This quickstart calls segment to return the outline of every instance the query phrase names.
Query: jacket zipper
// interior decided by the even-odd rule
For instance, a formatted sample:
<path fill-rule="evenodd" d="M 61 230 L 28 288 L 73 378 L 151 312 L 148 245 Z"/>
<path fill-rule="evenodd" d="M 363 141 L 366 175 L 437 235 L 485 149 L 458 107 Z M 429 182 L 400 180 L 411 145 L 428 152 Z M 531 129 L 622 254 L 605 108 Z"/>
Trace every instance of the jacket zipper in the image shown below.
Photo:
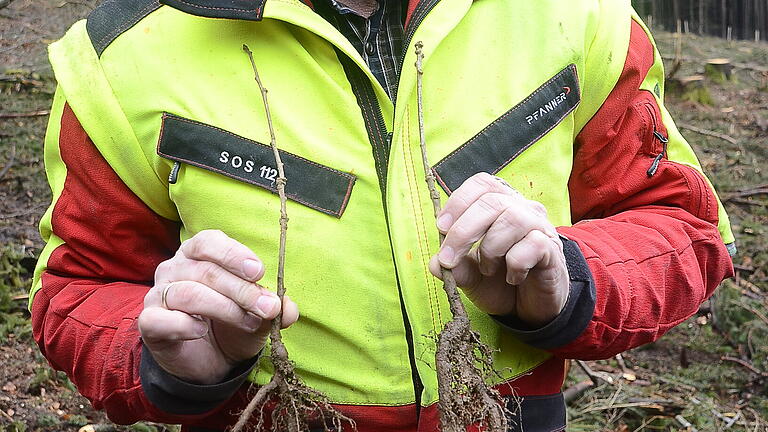
<path fill-rule="evenodd" d="M 669 139 L 660 132 L 658 132 L 656 115 L 653 109 L 646 104 L 644 104 L 646 109 L 650 115 L 653 128 L 652 139 L 657 140 L 662 143 L 662 150 L 654 159 L 646 173 L 649 178 L 655 175 L 658 170 L 660 163 L 667 152 L 667 146 Z"/>
<path fill-rule="evenodd" d="M 395 104 L 399 86 L 399 77 L 401 76 L 404 65 L 404 60 L 416 30 L 432 9 L 438 4 L 440 0 L 421 0 L 409 22 L 406 29 L 405 34 L 403 48 L 399 59 L 400 67 L 397 75 L 398 79 L 398 86 L 395 90 L 394 94 L 392 98 Z M 422 4 L 426 4 L 425 8 L 420 11 L 418 7 Z"/>
<path fill-rule="evenodd" d="M 178 177 L 178 173 L 180 169 L 181 165 L 179 161 L 175 161 L 173 166 L 170 172 L 168 179 L 169 184 L 176 184 Z"/>
<path fill-rule="evenodd" d="M 387 152 L 380 157 L 386 162 L 376 166 L 377 175 L 381 175 L 379 179 L 386 227 L 395 274 L 404 327 L 410 367 L 412 372 L 412 380 L 414 391 L 415 403 L 417 410 L 417 419 L 420 415 L 421 397 L 423 386 L 417 369 L 413 331 L 407 312 L 403 293 L 398 274 L 395 253 L 392 244 L 392 236 L 389 224 L 389 217 L 386 202 L 386 173 L 393 134 L 387 130 L 383 112 L 369 79 L 362 72 L 345 54 L 337 50 L 337 56 L 341 62 L 361 110 L 363 117 L 370 115 L 375 117 L 374 125 L 369 126 L 366 122 L 366 127 L 373 152 Z"/>

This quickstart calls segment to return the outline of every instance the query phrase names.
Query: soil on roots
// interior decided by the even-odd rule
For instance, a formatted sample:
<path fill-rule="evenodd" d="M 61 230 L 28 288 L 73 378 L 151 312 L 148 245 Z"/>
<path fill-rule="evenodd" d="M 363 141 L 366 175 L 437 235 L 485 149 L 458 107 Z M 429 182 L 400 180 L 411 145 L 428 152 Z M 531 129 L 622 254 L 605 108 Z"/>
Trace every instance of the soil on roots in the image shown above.
<path fill-rule="evenodd" d="M 275 370 L 272 380 L 258 390 L 243 412 L 232 432 L 239 432 L 247 425 L 258 408 L 258 420 L 256 424 L 256 430 L 264 430 L 266 423 L 266 416 L 271 406 L 271 432 L 303 432 L 320 429 L 326 432 L 334 432 L 341 431 L 344 424 L 348 424 L 352 430 L 356 430 L 355 422 L 335 409 L 324 394 L 308 386 L 296 375 L 293 363 L 289 360 L 287 351 L 282 341 L 272 338 L 272 360 Z"/>
<path fill-rule="evenodd" d="M 459 316 L 448 322 L 438 337 L 436 360 L 441 425 L 443 432 L 464 432 L 470 426 L 475 426 L 490 432 L 502 432 L 508 430 L 508 424 L 512 416 L 499 392 L 486 384 L 485 379 L 496 374 L 493 364 L 493 349 L 481 342 L 479 334 L 471 329 L 469 320 L 465 317 Z"/>

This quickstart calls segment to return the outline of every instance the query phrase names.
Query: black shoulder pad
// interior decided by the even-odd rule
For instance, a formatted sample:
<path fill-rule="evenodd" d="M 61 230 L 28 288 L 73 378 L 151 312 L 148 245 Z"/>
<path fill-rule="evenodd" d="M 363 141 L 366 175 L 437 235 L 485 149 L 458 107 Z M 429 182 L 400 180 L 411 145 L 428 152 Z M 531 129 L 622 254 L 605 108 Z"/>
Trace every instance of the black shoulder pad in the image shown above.
<path fill-rule="evenodd" d="M 88 34 L 99 57 L 107 47 L 120 35 L 131 28 L 141 20 L 161 6 L 158 0 L 106 0 L 92 11 L 87 20 L 86 27 Z"/>
<path fill-rule="evenodd" d="M 211 18 L 219 18 L 237 20 L 242 20 L 259 21 L 262 19 L 264 4 L 266 0 L 160 0 L 160 3 L 170 6 L 183 12 L 197 16 Z"/>

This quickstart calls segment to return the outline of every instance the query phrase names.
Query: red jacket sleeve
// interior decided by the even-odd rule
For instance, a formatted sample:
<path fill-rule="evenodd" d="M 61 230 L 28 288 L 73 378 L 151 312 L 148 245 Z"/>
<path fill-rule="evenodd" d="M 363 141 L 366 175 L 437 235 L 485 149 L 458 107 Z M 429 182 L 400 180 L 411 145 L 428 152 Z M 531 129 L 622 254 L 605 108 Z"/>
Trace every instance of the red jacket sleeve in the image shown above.
<path fill-rule="evenodd" d="M 128 424 L 142 419 L 168 423 L 197 423 L 203 416 L 187 415 L 174 415 L 161 411 L 148 400 L 142 388 L 139 371 L 142 353 L 142 345 L 137 326 L 137 318 L 143 307 L 143 297 L 153 284 L 154 272 L 159 263 L 171 257 L 179 247 L 179 225 L 156 214 L 128 189 L 103 158 L 85 132 L 69 106 L 64 106 L 58 143 L 61 161 L 66 167 L 66 179 L 50 179 L 52 184 L 64 181 L 62 192 L 53 204 L 47 241 L 59 244 L 44 263 L 39 264 L 43 269 L 40 275 L 41 287 L 34 295 L 31 307 L 34 337 L 43 353 L 54 368 L 65 371 L 81 393 L 89 399 L 96 409 L 104 409 L 114 422 Z"/>
<path fill-rule="evenodd" d="M 654 63 L 654 47 L 643 28 L 633 20 L 627 59 L 618 83 L 602 107 L 577 137 L 573 171 L 569 183 L 574 226 L 559 229 L 560 233 L 578 244 L 591 270 L 596 292 L 594 315 L 582 334 L 568 345 L 552 350 L 558 355 L 569 358 L 594 359 L 605 358 L 659 338 L 668 330 L 691 316 L 724 278 L 733 276 L 731 259 L 717 229 L 718 211 L 717 199 L 704 177 L 695 168 L 668 160 L 665 141 L 667 133 L 656 96 L 639 88 Z"/>

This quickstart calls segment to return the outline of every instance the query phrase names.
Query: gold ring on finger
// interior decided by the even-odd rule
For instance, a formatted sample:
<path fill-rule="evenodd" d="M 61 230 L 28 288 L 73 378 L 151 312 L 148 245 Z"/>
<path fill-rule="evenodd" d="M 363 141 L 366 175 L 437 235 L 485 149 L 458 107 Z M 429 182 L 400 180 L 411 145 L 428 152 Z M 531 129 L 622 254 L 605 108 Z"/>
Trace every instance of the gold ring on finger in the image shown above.
<path fill-rule="evenodd" d="M 170 289 L 176 282 L 171 282 L 166 285 L 163 289 L 161 295 L 161 302 L 162 306 L 166 309 L 170 309 L 167 302 L 168 296 Z"/>

